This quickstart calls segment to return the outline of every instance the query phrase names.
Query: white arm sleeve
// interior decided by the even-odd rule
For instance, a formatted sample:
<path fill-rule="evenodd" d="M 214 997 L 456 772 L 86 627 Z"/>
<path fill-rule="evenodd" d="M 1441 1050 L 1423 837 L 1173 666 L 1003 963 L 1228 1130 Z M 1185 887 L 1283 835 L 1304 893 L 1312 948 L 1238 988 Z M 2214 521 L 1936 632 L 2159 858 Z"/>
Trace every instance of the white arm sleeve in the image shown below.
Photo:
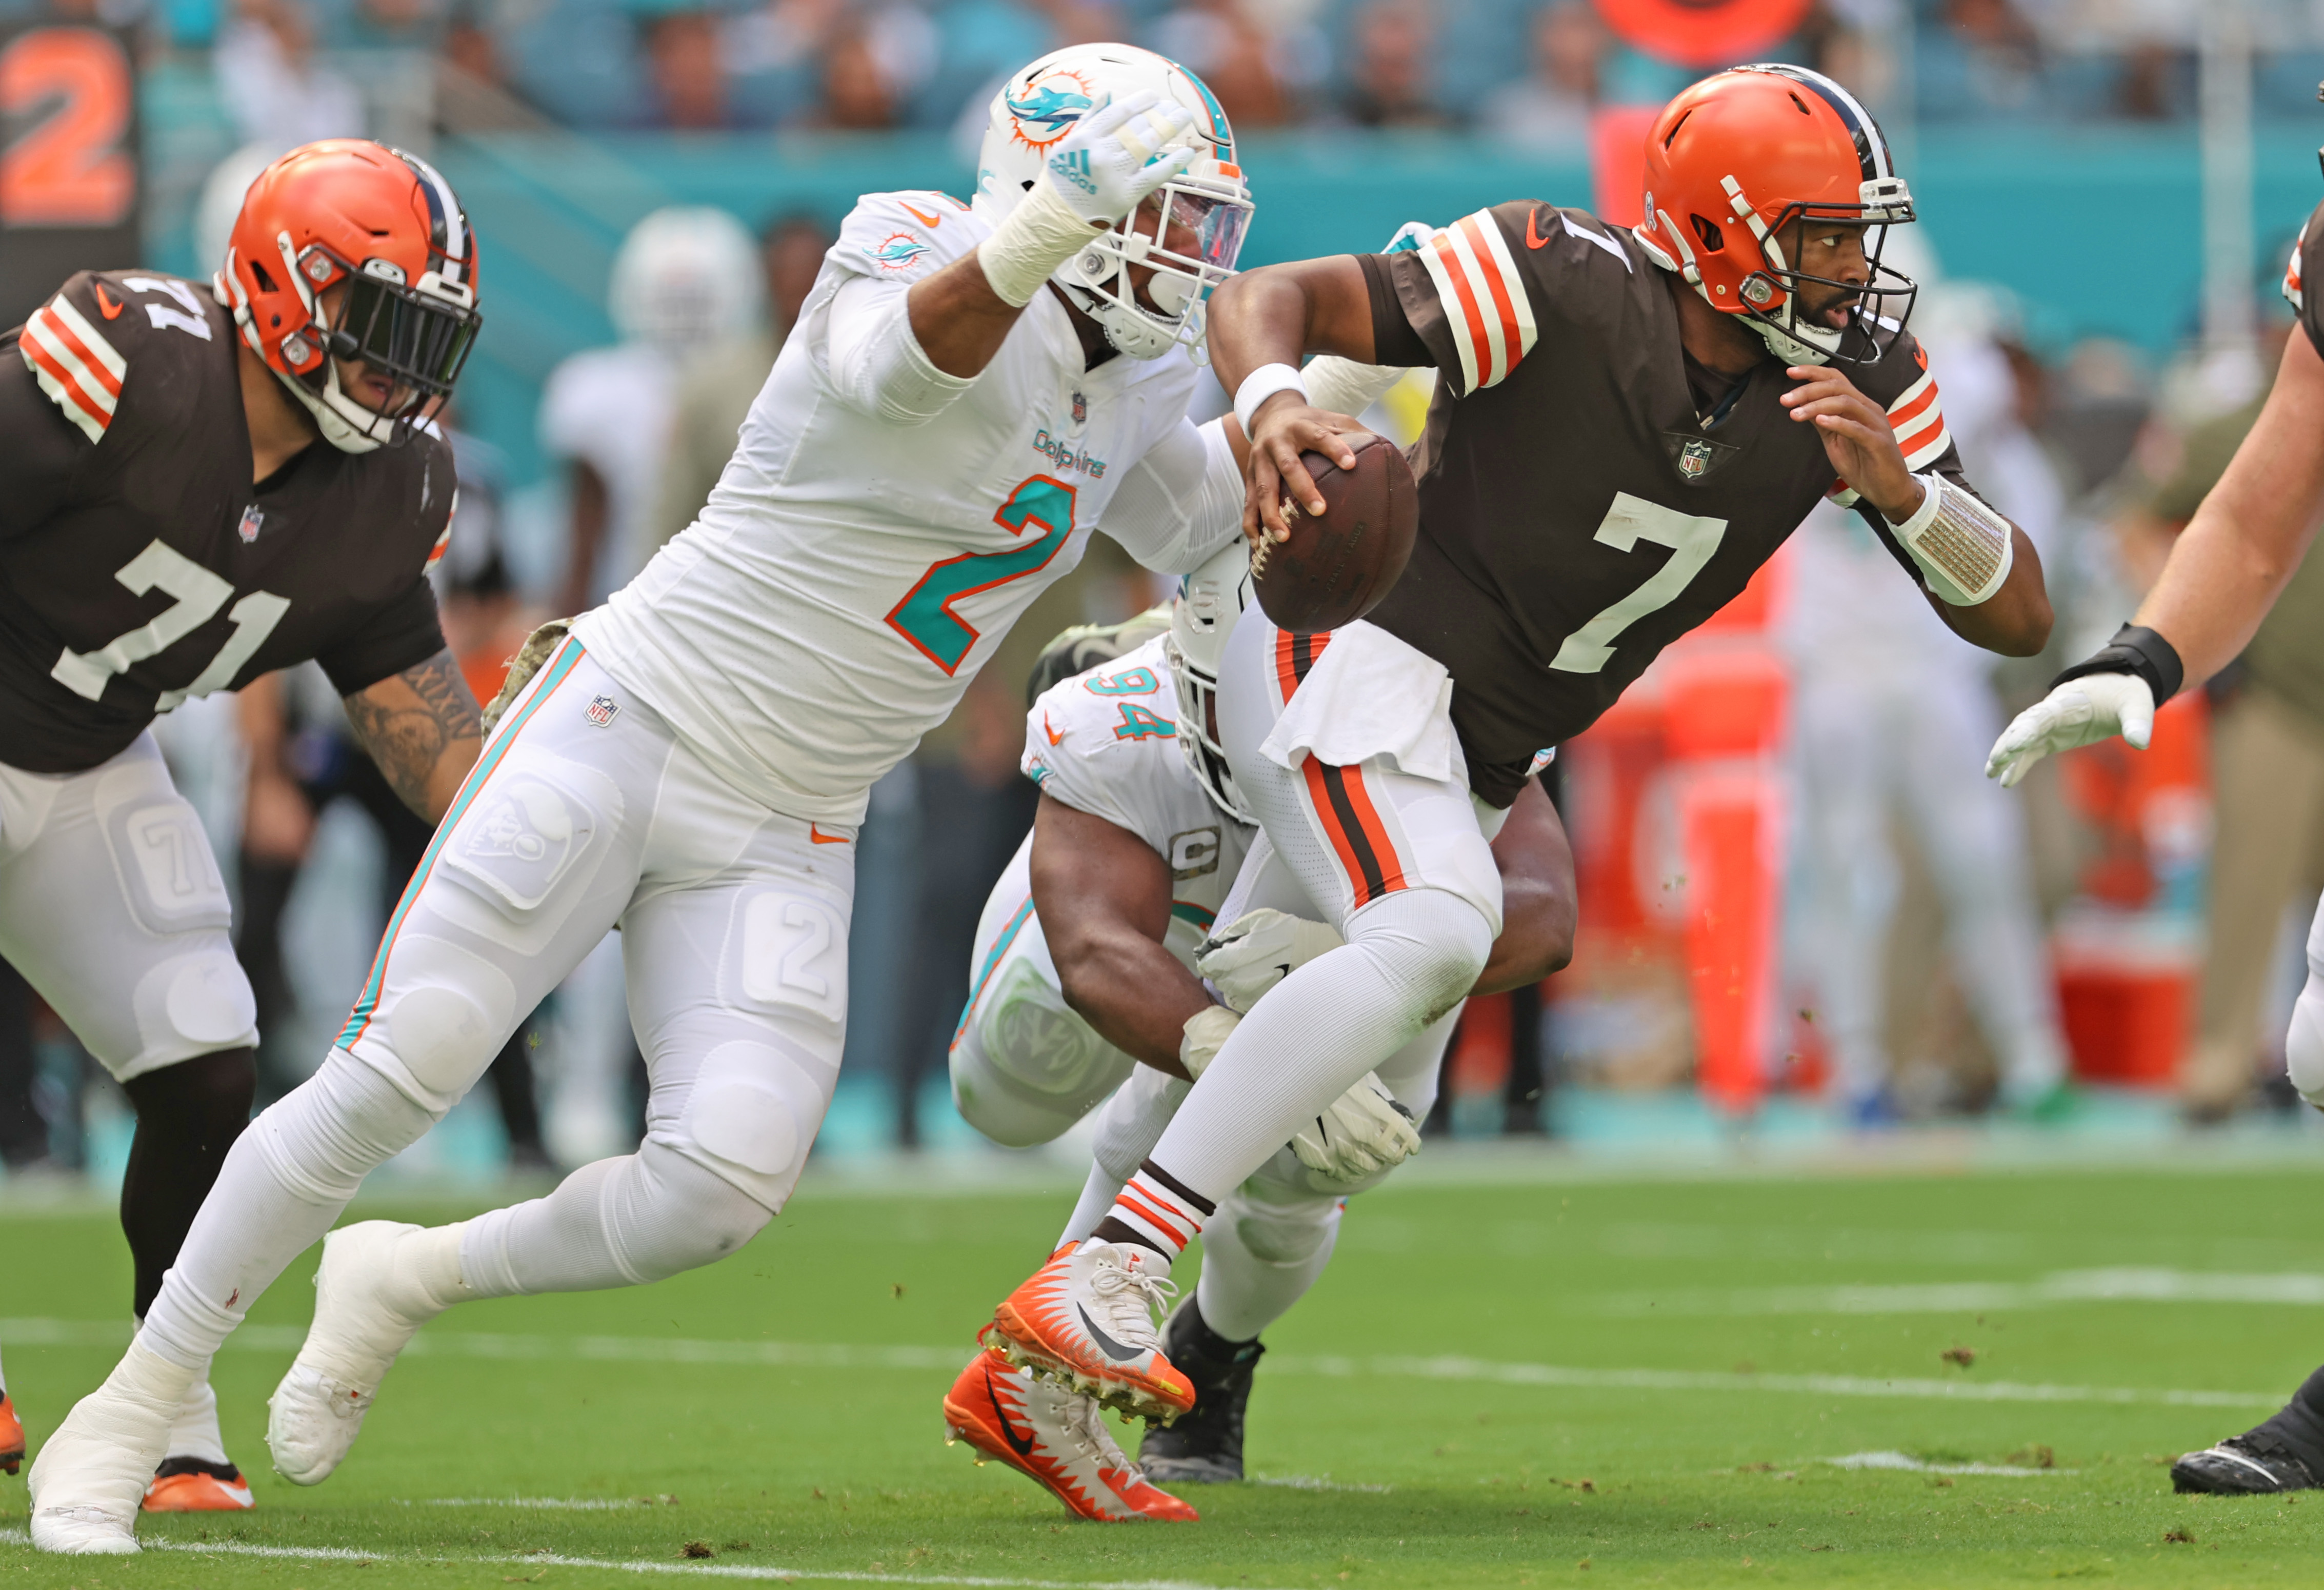
<path fill-rule="evenodd" d="M 1302 372 L 1313 407 L 1359 417 L 1408 373 L 1402 367 L 1364 365 L 1327 354 L 1312 360 Z"/>
<path fill-rule="evenodd" d="M 908 283 L 862 279 L 851 280 L 838 289 L 826 311 L 826 374 L 834 393 L 846 405 L 891 426 L 908 428 L 923 425 L 945 411 L 975 379 L 948 375 L 933 365 L 911 329 L 907 300 Z"/>
<path fill-rule="evenodd" d="M 1163 573 L 1185 573 L 1194 569 L 1240 532 L 1245 495 L 1243 478 L 1225 438 L 1222 419 L 1199 426 L 1185 421 L 1150 448 L 1125 478 L 1105 512 L 1100 526 L 1146 568 Z"/>

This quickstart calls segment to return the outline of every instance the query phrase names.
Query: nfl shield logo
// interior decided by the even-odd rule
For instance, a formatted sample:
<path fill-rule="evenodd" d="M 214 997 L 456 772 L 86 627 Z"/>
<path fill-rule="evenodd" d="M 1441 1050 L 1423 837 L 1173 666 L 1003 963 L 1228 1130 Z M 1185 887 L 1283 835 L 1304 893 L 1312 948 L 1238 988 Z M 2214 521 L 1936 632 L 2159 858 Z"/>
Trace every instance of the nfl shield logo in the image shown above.
<path fill-rule="evenodd" d="M 607 696 L 598 695 L 594 698 L 586 709 L 586 716 L 592 725 L 602 727 L 610 726 L 620 710 L 620 705 Z"/>
<path fill-rule="evenodd" d="M 1683 444 L 1676 462 L 1681 474 L 1690 481 L 1700 479 L 1708 469 L 1712 455 L 1712 447 L 1708 441 L 1691 440 Z"/>
<path fill-rule="evenodd" d="M 1077 425 L 1085 423 L 1087 416 L 1087 405 L 1084 394 L 1076 391 L 1072 396 L 1071 409 L 1073 422 Z"/>
<path fill-rule="evenodd" d="M 255 504 L 245 507 L 239 522 L 237 532 L 240 541 L 246 545 L 254 542 L 261 532 L 264 516 L 263 509 Z"/>

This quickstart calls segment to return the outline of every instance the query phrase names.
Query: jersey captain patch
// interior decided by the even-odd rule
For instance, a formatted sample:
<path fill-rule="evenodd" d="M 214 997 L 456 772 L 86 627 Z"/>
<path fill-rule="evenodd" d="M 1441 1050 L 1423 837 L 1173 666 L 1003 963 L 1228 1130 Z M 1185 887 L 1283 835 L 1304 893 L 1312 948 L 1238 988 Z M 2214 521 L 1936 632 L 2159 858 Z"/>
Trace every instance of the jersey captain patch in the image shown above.
<path fill-rule="evenodd" d="M 19 346 L 41 388 L 93 443 L 101 440 L 115 412 L 127 363 L 89 320 L 60 293 L 27 319 Z"/>

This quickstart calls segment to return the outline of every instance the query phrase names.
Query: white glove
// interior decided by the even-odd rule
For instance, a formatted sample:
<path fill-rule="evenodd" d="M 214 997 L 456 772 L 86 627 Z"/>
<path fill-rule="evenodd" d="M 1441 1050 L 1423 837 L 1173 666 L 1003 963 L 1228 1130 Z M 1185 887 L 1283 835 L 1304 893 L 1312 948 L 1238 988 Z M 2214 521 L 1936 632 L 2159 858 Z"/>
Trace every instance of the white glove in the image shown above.
<path fill-rule="evenodd" d="M 1265 908 L 1247 912 L 1214 933 L 1197 949 L 1195 970 L 1213 984 L 1230 1008 L 1247 1014 L 1263 995 L 1294 970 L 1345 942 L 1331 927 Z"/>
<path fill-rule="evenodd" d="M 1240 1014 L 1222 1005 L 1211 1005 L 1188 1019 L 1184 1025 L 1179 1058 L 1189 1077 L 1196 1079 L 1215 1058 L 1241 1019 Z"/>
<path fill-rule="evenodd" d="M 1167 180 L 1185 172 L 1200 155 L 1196 148 L 1164 149 L 1193 126 L 1194 113 L 1175 104 L 1163 106 L 1157 96 L 1148 92 L 1126 97 L 1083 117 L 1054 147 L 1046 162 L 1049 181 L 1074 213 L 1093 226 L 1111 226 L 1133 211 L 1143 199 Z"/>
<path fill-rule="evenodd" d="M 1299 1160 L 1324 1180 L 1353 1185 L 1385 1171 L 1418 1152 L 1422 1143 L 1411 1114 L 1391 1096 L 1374 1073 L 1369 1073 L 1292 1137 L 1290 1145 Z"/>
<path fill-rule="evenodd" d="M 2061 682 L 2043 699 L 2018 715 L 1996 743 L 1986 764 L 1986 776 L 1997 779 L 2004 787 L 2015 787 L 2041 757 L 2118 735 L 2135 748 L 2144 750 L 2150 743 L 2155 710 L 2153 693 L 2144 679 L 2130 673 L 2093 673 Z"/>

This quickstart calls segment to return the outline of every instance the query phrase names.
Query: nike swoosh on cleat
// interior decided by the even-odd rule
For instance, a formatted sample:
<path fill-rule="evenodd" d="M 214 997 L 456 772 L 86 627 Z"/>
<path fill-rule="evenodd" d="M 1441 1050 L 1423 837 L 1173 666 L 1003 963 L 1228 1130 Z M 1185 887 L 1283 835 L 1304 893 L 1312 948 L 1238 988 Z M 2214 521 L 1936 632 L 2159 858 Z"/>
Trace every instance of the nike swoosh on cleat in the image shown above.
<path fill-rule="evenodd" d="M 1019 1441 L 1005 1410 L 1000 1402 L 992 1381 L 992 1373 L 989 1367 L 984 1371 L 988 1396 L 1006 1442 L 1020 1456 L 1029 1459 L 1033 1454 L 1035 1443 L 1030 1437 Z"/>
<path fill-rule="evenodd" d="M 932 216 L 907 203 L 901 206 L 924 225 L 933 229 L 940 226 L 943 219 L 941 214 Z"/>
<path fill-rule="evenodd" d="M 1139 1356 L 1139 1350 L 1126 1346 L 1112 1338 L 1097 1327 L 1088 1315 L 1085 1307 L 1076 1303 L 1076 1311 L 1086 1332 L 1108 1356 L 1117 1362 L 1129 1362 Z"/>

